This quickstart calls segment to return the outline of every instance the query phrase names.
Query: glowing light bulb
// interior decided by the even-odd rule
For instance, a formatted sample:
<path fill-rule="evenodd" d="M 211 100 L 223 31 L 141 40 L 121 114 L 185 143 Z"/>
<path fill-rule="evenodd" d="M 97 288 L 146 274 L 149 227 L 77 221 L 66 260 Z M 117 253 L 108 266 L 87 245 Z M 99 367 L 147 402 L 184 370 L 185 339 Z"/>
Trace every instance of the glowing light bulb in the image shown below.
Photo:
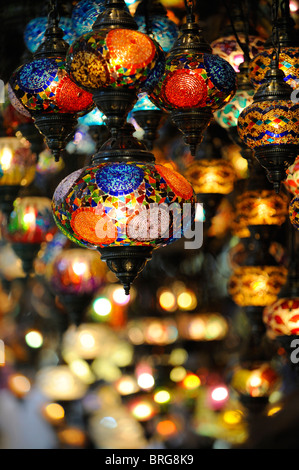
<path fill-rule="evenodd" d="M 145 372 L 140 374 L 137 380 L 137 382 L 140 388 L 141 388 L 144 390 L 148 390 L 152 389 L 155 383 L 154 377 L 149 373 Z"/>
<path fill-rule="evenodd" d="M 220 387 L 217 387 L 212 390 L 211 397 L 214 401 L 219 402 L 221 402 L 227 399 L 229 394 L 227 388 L 223 386 L 218 386 Z"/>
<path fill-rule="evenodd" d="M 38 331 L 32 330 L 33 331 L 29 331 L 25 336 L 25 340 L 28 346 L 35 349 L 40 348 L 43 344 L 43 338 L 42 334 Z"/>
<path fill-rule="evenodd" d="M 132 413 L 134 417 L 138 420 L 143 421 L 145 421 L 151 418 L 153 414 L 153 408 L 149 403 L 145 403 L 141 402 L 141 403 L 136 404 L 132 410 Z"/>
<path fill-rule="evenodd" d="M 171 398 L 171 397 L 170 393 L 166 390 L 159 390 L 161 391 L 157 391 L 154 395 L 154 401 L 159 404 L 164 404 L 169 402 Z"/>
<path fill-rule="evenodd" d="M 28 378 L 21 374 L 15 374 L 9 375 L 8 384 L 9 388 L 17 397 L 21 398 L 28 394 L 31 388 L 31 384 Z"/>
<path fill-rule="evenodd" d="M 7 147 L 4 147 L 1 152 L 0 157 L 0 164 L 1 168 L 3 171 L 7 171 L 10 168 L 13 156 L 11 149 Z"/>
<path fill-rule="evenodd" d="M 118 392 L 121 395 L 129 395 L 138 391 L 140 389 L 139 388 L 134 378 L 127 376 L 123 376 L 116 384 L 116 388 Z"/>
<path fill-rule="evenodd" d="M 126 305 L 130 300 L 130 295 L 126 295 L 123 288 L 121 287 L 117 287 L 113 292 L 112 297 L 114 302 L 119 305 Z"/>
<path fill-rule="evenodd" d="M 161 293 L 159 297 L 159 303 L 160 305 L 164 310 L 171 311 L 175 310 L 176 306 L 176 299 L 173 293 L 169 291 L 165 291 Z"/>
<path fill-rule="evenodd" d="M 183 310 L 191 310 L 195 308 L 197 304 L 196 298 L 193 292 L 191 291 L 184 291 L 178 295 L 177 300 L 178 306 Z"/>
<path fill-rule="evenodd" d="M 193 390 L 197 389 L 200 385 L 201 383 L 200 379 L 197 375 L 190 373 L 186 375 L 186 376 L 183 380 L 183 386 L 188 390 Z"/>
<path fill-rule="evenodd" d="M 108 298 L 101 297 L 97 299 L 96 299 L 93 304 L 93 308 L 96 314 L 101 317 L 105 317 L 109 315 L 110 314 L 112 309 L 112 305 Z"/>
<path fill-rule="evenodd" d="M 44 415 L 45 413 L 46 417 L 52 421 L 56 421 L 57 422 L 63 420 L 65 415 L 65 411 L 63 407 L 60 404 L 56 403 L 51 403 L 47 405 L 44 410 Z"/>
<path fill-rule="evenodd" d="M 170 373 L 170 379 L 174 382 L 179 382 L 183 381 L 186 376 L 187 372 L 185 368 L 181 366 L 177 366 L 172 369 Z"/>
<path fill-rule="evenodd" d="M 36 220 L 35 212 L 32 210 L 30 210 L 24 214 L 23 218 L 23 222 L 26 227 L 32 229 L 34 228 Z"/>
<path fill-rule="evenodd" d="M 242 413 L 238 410 L 226 410 L 223 415 L 223 419 L 226 424 L 233 425 L 235 425 L 240 424 L 243 418 Z"/>
<path fill-rule="evenodd" d="M 83 262 L 74 262 L 72 266 L 72 268 L 75 274 L 79 276 L 81 276 L 85 273 L 87 269 L 87 265 Z"/>
<path fill-rule="evenodd" d="M 81 345 L 84 349 L 93 349 L 95 345 L 95 340 L 94 336 L 90 333 L 85 331 L 81 331 L 83 332 L 80 332 L 78 338 Z"/>

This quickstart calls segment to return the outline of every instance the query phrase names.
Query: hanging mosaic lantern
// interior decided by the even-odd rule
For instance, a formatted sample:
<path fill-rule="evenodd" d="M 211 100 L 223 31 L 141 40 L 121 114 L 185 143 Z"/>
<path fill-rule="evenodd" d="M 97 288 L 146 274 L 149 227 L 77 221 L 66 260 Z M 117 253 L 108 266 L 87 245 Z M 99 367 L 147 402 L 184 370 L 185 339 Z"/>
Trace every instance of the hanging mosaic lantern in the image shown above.
<path fill-rule="evenodd" d="M 54 221 L 51 209 L 51 200 L 46 197 L 20 195 L 14 202 L 14 208 L 11 213 L 4 231 L 4 238 L 11 243 L 14 251 L 22 261 L 24 272 L 28 274 L 32 269 L 34 260 L 43 242 L 51 241 L 57 228 Z"/>
<path fill-rule="evenodd" d="M 35 176 L 37 159 L 35 154 L 33 154 L 30 147 L 30 143 L 26 140 L 15 137 L 0 137 L 0 208 L 2 212 L 8 216 L 13 208 L 13 203 L 17 196 L 21 187 L 28 186 L 33 180 Z"/>
<path fill-rule="evenodd" d="M 286 267 L 275 259 L 270 250 L 271 231 L 266 224 L 261 226 L 249 226 L 251 237 L 246 245 L 247 251 L 244 258 L 239 265 L 236 266 L 228 282 L 228 293 L 236 304 L 242 307 L 264 307 L 271 304 L 276 301 L 279 293 L 284 284 L 286 283 L 288 271 Z"/>
<path fill-rule="evenodd" d="M 212 53 L 211 47 L 206 43 L 190 8 L 187 15 L 187 22 L 181 27 L 179 36 L 166 59 L 165 72 L 149 96 L 152 101 L 160 108 L 169 113 L 176 126 L 182 131 L 186 143 L 189 147 L 192 155 L 195 155 L 198 144 L 202 141 L 204 132 L 209 125 L 213 117 L 213 113 L 229 102 L 236 92 L 237 81 L 234 69 L 227 61 Z"/>
<path fill-rule="evenodd" d="M 107 118 L 107 126 L 112 130 L 123 126 L 129 113 L 137 100 L 137 95 L 142 87 L 153 87 L 159 79 L 164 69 L 164 53 L 161 47 L 147 35 L 138 31 L 137 24 L 127 9 L 123 0 L 106 0 L 104 12 L 99 15 L 93 26 L 92 31 L 81 36 L 71 45 L 67 55 L 67 64 L 69 73 L 72 79 L 76 84 L 92 94 L 94 102 L 100 111 L 104 113 Z"/>
<path fill-rule="evenodd" d="M 237 76 L 238 78 L 238 87 L 236 93 L 229 103 L 224 105 L 222 108 L 214 113 L 214 119 L 221 127 L 226 129 L 233 142 L 240 146 L 242 148 L 244 145 L 238 133 L 237 129 L 238 119 L 242 111 L 253 102 L 254 90 L 248 78 L 248 62 L 247 60 L 241 64 L 240 71 Z"/>
<path fill-rule="evenodd" d="M 235 34 L 228 34 L 217 39 L 211 43 L 211 46 L 214 54 L 216 54 L 229 62 L 234 69 L 238 73 L 240 70 L 240 66 L 244 61 L 244 54 L 242 50 L 237 41 Z M 262 37 L 251 34 L 249 34 L 248 38 L 249 46 L 249 50 L 251 57 L 255 57 L 257 54 L 263 50 L 265 41 Z M 245 35 L 243 31 L 237 31 L 239 40 L 244 43 L 246 39 Z"/>
<path fill-rule="evenodd" d="M 48 267 L 46 275 L 51 291 L 56 295 L 59 301 L 66 309 L 70 322 L 78 326 L 82 323 L 87 308 L 92 301 L 93 297 L 97 290 L 105 285 L 106 281 L 106 273 L 107 269 L 106 265 L 95 252 L 81 248 L 72 248 L 62 250 L 53 260 Z"/>
<path fill-rule="evenodd" d="M 24 33 L 24 41 L 26 46 L 31 53 L 35 53 L 43 41 L 44 37 L 48 24 L 48 17 L 38 17 L 33 19 L 26 25 Z M 73 21 L 69 18 L 61 16 L 59 20 L 59 24 L 64 33 L 63 40 L 70 44 L 75 40 L 76 34 L 73 29 L 72 22 Z"/>
<path fill-rule="evenodd" d="M 278 35 L 278 43 L 276 46 L 280 48 L 279 61 L 279 68 L 283 73 L 284 81 L 293 89 L 298 88 L 299 72 L 298 62 L 299 56 L 299 47 L 298 32 L 295 26 L 295 22 L 290 14 L 289 1 L 281 2 L 284 6 L 284 10 L 281 17 L 276 20 L 275 27 L 271 36 L 264 45 L 264 49 L 257 54 L 251 61 L 249 69 L 249 77 L 251 82 L 255 89 L 257 89 L 268 81 L 266 75 L 271 67 L 271 62 L 274 51 L 273 44 L 276 34 Z"/>
<path fill-rule="evenodd" d="M 159 0 L 155 0 L 150 2 L 146 0 L 142 0 L 138 5 L 134 15 L 134 18 L 138 26 L 138 30 L 149 35 L 159 43 L 165 53 L 169 52 L 178 36 L 179 30 L 177 25 L 167 16 L 167 12 L 165 8 Z"/>
<path fill-rule="evenodd" d="M 211 45 L 213 52 L 229 62 L 237 73 L 240 71 L 240 66 L 247 58 L 242 45 L 246 44 L 246 48 L 249 56 L 254 57 L 258 52 L 262 50 L 265 40 L 257 34 L 257 32 L 250 26 L 250 13 L 247 6 L 247 11 L 242 11 L 245 5 L 241 7 L 240 3 L 234 0 L 231 0 L 229 7 L 230 11 L 227 11 L 230 22 L 230 24 L 224 28 L 223 32 L 218 39 L 214 40 Z"/>
<path fill-rule="evenodd" d="M 64 34 L 62 29 L 58 27 L 57 13 L 56 9 L 50 5 L 50 10 L 48 20 L 48 27 L 45 33 L 44 40 L 35 53 L 32 60 L 19 67 L 13 74 L 9 82 L 9 95 L 13 106 L 17 101 L 17 110 L 24 108 L 31 115 L 38 130 L 44 135 L 46 143 L 58 161 L 61 152 L 71 138 L 77 124 L 77 117 L 84 114 L 92 109 L 94 105 L 91 94 L 78 87 L 70 78 L 66 71 L 66 63 L 65 59 L 69 44 L 62 39 Z"/>
<path fill-rule="evenodd" d="M 134 127 L 129 124 L 119 131 L 117 140 L 112 136 L 92 159 L 92 165 L 78 170 L 66 177 L 57 187 L 53 197 L 53 210 L 55 221 L 62 232 L 74 242 L 100 252 L 102 258 L 119 279 L 128 295 L 131 283 L 144 266 L 155 248 L 171 243 L 181 236 L 184 223 L 183 204 L 189 205 L 191 210 L 191 221 L 195 202 L 192 186 L 180 174 L 154 162 L 154 157 L 138 140 L 133 137 Z M 175 202 L 175 215 L 170 217 L 168 209 Z"/>
<path fill-rule="evenodd" d="M 283 72 L 277 69 L 276 63 L 272 62 L 272 67 L 267 74 L 267 82 L 259 88 L 255 94 L 253 103 L 244 109 L 240 115 L 238 121 L 238 130 L 240 137 L 246 145 L 254 151 L 256 157 L 261 165 L 265 169 L 268 178 L 277 192 L 280 190 L 280 183 L 286 179 L 286 171 L 289 166 L 293 164 L 297 156 L 299 148 L 298 119 L 298 113 L 299 105 L 295 103 L 291 100 L 291 94 L 292 90 L 289 85 L 284 82 L 283 77 Z"/>

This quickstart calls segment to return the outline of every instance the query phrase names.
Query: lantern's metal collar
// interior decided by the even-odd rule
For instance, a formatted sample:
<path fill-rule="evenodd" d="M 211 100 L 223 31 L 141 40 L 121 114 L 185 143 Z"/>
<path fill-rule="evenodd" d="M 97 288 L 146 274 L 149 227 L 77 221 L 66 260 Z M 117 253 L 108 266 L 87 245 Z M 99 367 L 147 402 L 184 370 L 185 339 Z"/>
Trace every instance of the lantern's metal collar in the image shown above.
<path fill-rule="evenodd" d="M 105 10 L 101 13 L 100 13 L 95 22 L 92 29 L 95 31 L 105 29 L 114 29 L 121 28 L 134 30 L 138 30 L 138 26 L 132 15 L 128 12 L 124 0 L 106 0 L 105 5 Z"/>
<path fill-rule="evenodd" d="M 196 53 L 212 53 L 212 48 L 204 38 L 201 30 L 198 24 L 194 21 L 188 21 L 181 26 L 179 35 L 172 48 L 170 52 L 171 55 L 179 53 L 181 54 Z"/>
<path fill-rule="evenodd" d="M 266 73 L 265 77 L 267 81 L 262 85 L 258 89 L 254 96 L 254 102 L 268 101 L 277 100 L 291 100 L 291 94 L 293 90 L 290 85 L 287 84 L 284 79 L 285 77 L 284 73 L 278 67 L 273 59 L 271 63 L 271 67 Z"/>
<path fill-rule="evenodd" d="M 107 162 L 128 162 L 132 161 L 139 162 L 155 162 L 155 157 L 146 147 L 143 143 L 133 136 L 135 129 L 133 125 L 127 122 L 123 127 L 117 130 L 111 130 L 111 136 L 102 146 L 99 150 L 92 158 L 92 164 L 97 164 Z"/>

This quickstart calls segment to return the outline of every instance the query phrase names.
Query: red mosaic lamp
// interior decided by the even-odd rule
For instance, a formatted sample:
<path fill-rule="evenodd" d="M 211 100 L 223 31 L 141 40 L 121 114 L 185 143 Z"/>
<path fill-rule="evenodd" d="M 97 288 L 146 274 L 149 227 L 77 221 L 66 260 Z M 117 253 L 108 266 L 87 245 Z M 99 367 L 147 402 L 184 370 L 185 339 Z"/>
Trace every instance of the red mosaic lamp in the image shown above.
<path fill-rule="evenodd" d="M 20 66 L 13 74 L 9 82 L 9 97 L 13 106 L 21 113 L 28 112 L 33 119 L 36 127 L 44 137 L 47 145 L 58 162 L 61 153 L 71 139 L 77 125 L 77 118 L 91 110 L 94 106 L 92 95 L 76 85 L 71 79 L 66 70 L 66 53 L 70 45 L 63 40 L 64 32 L 59 26 L 57 7 L 51 0 L 49 4 L 48 25 L 44 40 L 35 53 L 32 60 Z"/>
<path fill-rule="evenodd" d="M 190 149 L 192 155 L 195 155 L 197 147 L 201 142 L 205 131 L 212 120 L 214 112 L 229 102 L 235 93 L 237 84 L 236 74 L 233 68 L 227 61 L 212 53 L 212 48 L 204 39 L 193 14 L 193 1 L 186 0 L 187 20 L 181 27 L 179 36 L 166 58 L 165 72 L 157 85 L 149 95 L 150 99 L 161 109 L 170 113 L 171 118 L 183 134 L 186 142 Z"/>
<path fill-rule="evenodd" d="M 80 87 L 92 94 L 96 106 L 106 117 L 106 123 L 110 130 L 117 129 L 124 125 L 128 114 L 132 109 L 137 100 L 138 92 L 147 91 L 156 84 L 164 70 L 165 56 L 160 45 L 146 34 L 138 31 L 138 26 L 132 15 L 128 11 L 124 0 L 106 0 L 104 12 L 100 13 L 93 26 L 92 31 L 82 35 L 72 43 L 67 55 L 67 67 L 72 80 Z"/>

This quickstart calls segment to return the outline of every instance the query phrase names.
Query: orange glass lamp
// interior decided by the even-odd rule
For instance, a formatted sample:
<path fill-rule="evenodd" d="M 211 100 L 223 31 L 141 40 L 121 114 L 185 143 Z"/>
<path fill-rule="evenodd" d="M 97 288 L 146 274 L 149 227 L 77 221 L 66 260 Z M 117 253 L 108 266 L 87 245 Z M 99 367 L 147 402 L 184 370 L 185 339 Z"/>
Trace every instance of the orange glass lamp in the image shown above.
<path fill-rule="evenodd" d="M 138 26 L 132 15 L 128 11 L 124 0 L 106 0 L 103 11 L 98 16 L 93 25 L 92 30 L 82 35 L 73 42 L 67 54 L 67 66 L 71 79 L 80 87 L 92 94 L 96 106 L 106 117 L 106 123 L 110 130 L 117 129 L 125 124 L 127 116 L 137 100 L 137 94 L 142 91 L 146 91 L 156 84 L 164 70 L 165 57 L 161 46 L 146 34 L 138 30 Z"/>

